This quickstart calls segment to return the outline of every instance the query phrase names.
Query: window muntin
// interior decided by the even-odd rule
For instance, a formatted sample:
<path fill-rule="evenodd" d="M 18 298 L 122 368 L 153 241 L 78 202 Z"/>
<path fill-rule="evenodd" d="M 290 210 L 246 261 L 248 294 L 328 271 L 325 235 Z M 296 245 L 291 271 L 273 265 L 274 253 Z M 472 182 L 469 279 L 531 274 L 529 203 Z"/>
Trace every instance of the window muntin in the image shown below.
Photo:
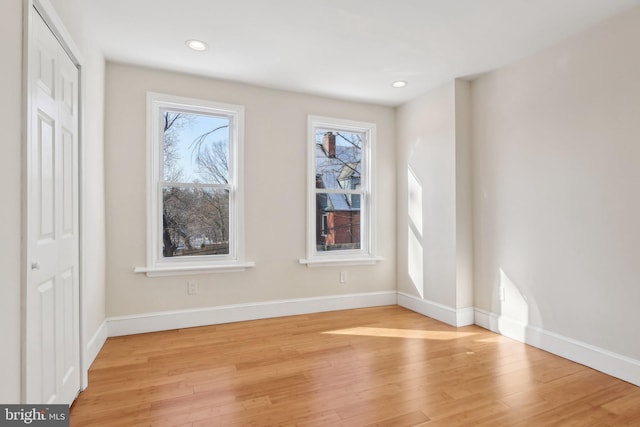
<path fill-rule="evenodd" d="M 375 125 L 366 123 L 319 117 L 309 116 L 309 195 L 308 210 L 309 214 L 308 250 L 307 259 L 301 262 L 312 264 L 314 259 L 326 261 L 334 258 L 341 261 L 347 258 L 373 258 L 373 238 L 371 226 L 373 220 L 372 195 L 372 171 L 371 158 L 375 135 Z"/>

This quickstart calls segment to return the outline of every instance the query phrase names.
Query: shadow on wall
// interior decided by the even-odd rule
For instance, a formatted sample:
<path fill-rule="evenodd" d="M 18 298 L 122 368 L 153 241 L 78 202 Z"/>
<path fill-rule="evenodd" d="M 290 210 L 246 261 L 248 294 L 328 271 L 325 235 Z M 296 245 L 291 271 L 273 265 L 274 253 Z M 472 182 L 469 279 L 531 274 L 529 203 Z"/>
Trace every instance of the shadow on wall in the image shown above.
<path fill-rule="evenodd" d="M 408 195 L 407 199 L 408 223 L 408 239 L 407 237 L 408 251 L 407 255 L 408 263 L 408 273 L 412 283 L 421 298 L 424 298 L 423 273 L 423 255 L 422 236 L 423 232 L 422 223 L 422 217 L 423 213 L 422 204 L 422 185 L 410 165 L 408 168 Z"/>

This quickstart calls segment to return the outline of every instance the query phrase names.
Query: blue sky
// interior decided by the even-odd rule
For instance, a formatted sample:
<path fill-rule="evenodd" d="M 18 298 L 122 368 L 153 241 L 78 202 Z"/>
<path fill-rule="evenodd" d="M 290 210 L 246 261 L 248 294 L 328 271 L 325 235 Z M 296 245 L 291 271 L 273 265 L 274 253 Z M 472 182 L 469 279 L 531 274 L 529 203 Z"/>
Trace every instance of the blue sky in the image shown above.
<path fill-rule="evenodd" d="M 202 175 L 197 172 L 197 165 L 194 160 L 193 151 L 194 147 L 193 142 L 200 136 L 214 129 L 224 125 L 228 125 L 228 119 L 225 118 L 194 114 L 188 114 L 189 121 L 177 131 L 178 142 L 176 148 L 176 153 L 179 157 L 178 164 L 182 169 L 183 173 L 182 178 L 182 182 L 193 182 L 197 180 L 201 182 L 206 182 Z M 229 135 L 228 127 L 217 131 L 206 137 L 206 143 L 211 143 L 221 141 L 228 141 Z"/>

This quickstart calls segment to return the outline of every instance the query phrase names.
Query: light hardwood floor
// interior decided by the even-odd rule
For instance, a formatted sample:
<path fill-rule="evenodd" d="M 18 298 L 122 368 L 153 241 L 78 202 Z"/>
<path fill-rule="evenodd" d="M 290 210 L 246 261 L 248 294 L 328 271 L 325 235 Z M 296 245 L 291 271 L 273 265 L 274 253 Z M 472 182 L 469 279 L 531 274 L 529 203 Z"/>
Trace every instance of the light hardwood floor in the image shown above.
<path fill-rule="evenodd" d="M 474 326 L 455 328 L 396 306 L 389 306 L 287 317 L 112 338 L 108 340 L 89 371 L 89 386 L 79 397 L 71 409 L 71 426 L 367 426 L 549 426 L 640 426 L 640 388 L 580 365 Z"/>

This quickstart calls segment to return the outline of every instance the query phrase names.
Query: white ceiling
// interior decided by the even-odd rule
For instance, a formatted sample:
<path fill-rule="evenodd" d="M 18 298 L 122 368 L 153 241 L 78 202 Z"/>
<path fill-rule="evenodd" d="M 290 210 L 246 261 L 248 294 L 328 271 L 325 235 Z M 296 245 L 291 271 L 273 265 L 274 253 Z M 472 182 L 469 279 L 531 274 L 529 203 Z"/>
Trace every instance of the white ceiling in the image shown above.
<path fill-rule="evenodd" d="M 640 5 L 640 0 L 83 0 L 89 30 L 110 60 L 178 71 L 275 88 L 388 105 L 399 105 L 453 78 L 473 76 L 508 64 L 634 6 Z M 185 40 L 194 38 L 205 41 L 211 47 L 205 52 L 193 52 L 185 46 Z M 391 82 L 404 79 L 410 84 L 402 89 L 391 88 Z"/>

